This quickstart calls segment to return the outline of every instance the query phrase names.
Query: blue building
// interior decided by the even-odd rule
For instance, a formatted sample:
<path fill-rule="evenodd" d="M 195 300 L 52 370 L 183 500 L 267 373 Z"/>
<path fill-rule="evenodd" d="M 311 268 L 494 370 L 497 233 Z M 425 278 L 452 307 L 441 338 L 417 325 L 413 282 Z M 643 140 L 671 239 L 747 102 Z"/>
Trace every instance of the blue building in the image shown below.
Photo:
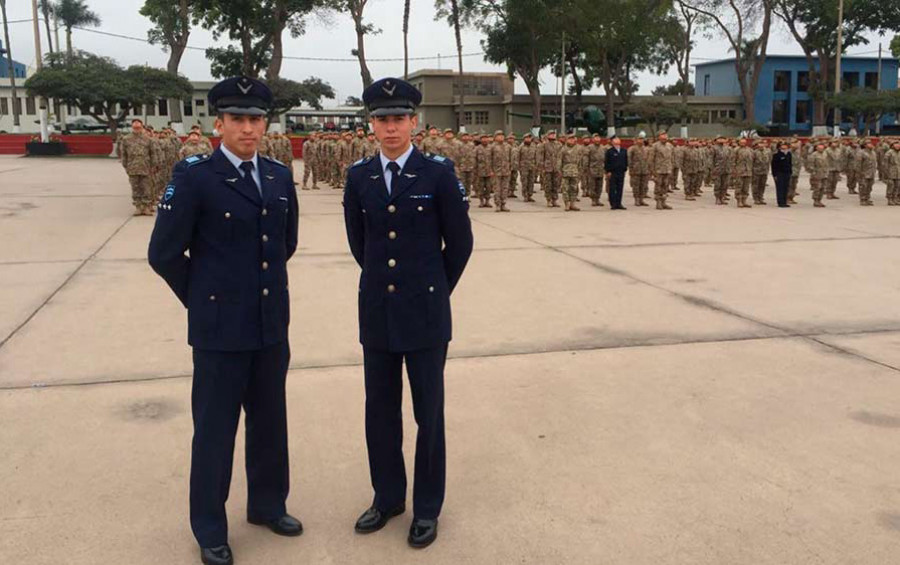
<path fill-rule="evenodd" d="M 813 102 L 809 93 L 809 68 L 804 56 L 768 55 L 763 65 L 755 98 L 755 115 L 751 118 L 757 123 L 764 124 L 777 130 L 803 133 L 812 130 Z M 742 96 L 733 59 L 696 64 L 695 87 L 697 96 Z M 841 57 L 841 68 L 843 76 L 842 90 L 860 87 L 876 89 L 878 84 L 878 59 L 867 57 Z M 898 59 L 883 56 L 881 70 L 881 90 L 898 89 Z M 883 117 L 882 126 L 895 125 L 895 115 Z M 842 126 L 850 127 L 855 125 L 845 120 L 848 116 L 842 115 Z M 826 121 L 830 126 L 833 122 L 833 115 L 830 111 Z M 858 129 L 863 125 L 855 124 Z"/>
<path fill-rule="evenodd" d="M 2 41 L 0 41 L 0 59 L 0 78 L 9 78 L 8 63 L 6 56 L 6 51 L 3 46 Z M 26 78 L 26 66 L 13 60 L 13 72 L 15 78 Z"/>

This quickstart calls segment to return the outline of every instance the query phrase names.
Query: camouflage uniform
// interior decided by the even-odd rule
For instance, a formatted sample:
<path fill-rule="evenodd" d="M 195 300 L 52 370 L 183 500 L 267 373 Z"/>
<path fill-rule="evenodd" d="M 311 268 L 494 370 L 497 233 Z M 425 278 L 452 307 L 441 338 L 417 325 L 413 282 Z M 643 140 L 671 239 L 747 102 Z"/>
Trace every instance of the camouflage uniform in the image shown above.
<path fill-rule="evenodd" d="M 891 148 L 884 156 L 885 182 L 887 186 L 886 193 L 888 205 L 893 206 L 900 205 L 900 150 Z"/>
<path fill-rule="evenodd" d="M 587 149 L 588 171 L 588 180 L 589 184 L 588 191 L 588 195 L 591 200 L 593 206 L 604 206 L 600 199 L 602 196 L 603 186 L 605 175 L 605 146 L 593 142 Z"/>
<path fill-rule="evenodd" d="M 505 139 L 498 141 L 494 141 L 491 146 L 491 156 L 492 170 L 494 174 L 494 200 L 497 207 L 496 211 L 509 211 L 506 207 L 507 194 L 511 169 L 512 148 L 507 143 Z M 502 131 L 494 135 L 502 135 Z"/>
<path fill-rule="evenodd" d="M 834 143 L 824 151 L 828 167 L 828 177 L 826 189 L 826 195 L 827 199 L 840 199 L 836 194 L 836 189 L 840 179 L 843 157 L 841 149 Z"/>
<path fill-rule="evenodd" d="M 651 171 L 653 175 L 654 185 L 654 197 L 656 201 L 658 210 L 671 209 L 666 200 L 670 185 L 670 176 L 674 167 L 674 150 L 671 144 L 666 141 L 658 141 L 650 147 L 649 158 Z"/>
<path fill-rule="evenodd" d="M 730 182 L 729 168 L 730 154 L 727 145 L 717 143 L 712 149 L 711 156 L 711 172 L 714 188 L 714 193 L 717 205 L 726 205 L 725 200 Z"/>
<path fill-rule="evenodd" d="M 128 176 L 132 191 L 132 200 L 136 211 L 134 215 L 151 215 L 154 203 L 154 193 L 151 174 L 152 142 L 147 133 L 139 134 L 130 133 L 121 140 L 119 152 L 122 164 Z"/>
<path fill-rule="evenodd" d="M 514 136 L 507 139 L 510 150 L 510 174 L 508 188 L 508 194 L 509 198 L 517 198 L 516 192 L 516 188 L 518 180 L 520 167 L 520 147 L 516 142 Z"/>
<path fill-rule="evenodd" d="M 701 154 L 699 149 L 694 145 L 689 145 L 683 149 L 681 167 L 685 200 L 694 201 L 702 177 L 701 164 Z"/>
<path fill-rule="evenodd" d="M 648 196 L 648 188 L 650 175 L 651 173 L 649 159 L 649 148 L 644 144 L 643 140 L 638 140 L 627 151 L 630 178 L 629 178 L 636 206 L 648 206 L 644 201 Z"/>
<path fill-rule="evenodd" d="M 865 206 L 869 206 L 873 205 L 871 198 L 872 189 L 877 168 L 877 158 L 874 149 L 859 149 L 857 154 L 855 174 L 859 184 L 859 191 L 860 205 Z"/>
<path fill-rule="evenodd" d="M 525 202 L 534 202 L 533 198 L 535 179 L 535 172 L 537 164 L 536 159 L 536 152 L 537 146 L 530 142 L 526 142 L 519 149 L 519 165 L 521 177 L 522 193 Z"/>
<path fill-rule="evenodd" d="M 807 162 L 807 168 L 810 174 L 810 180 L 812 195 L 815 207 L 823 207 L 822 198 L 829 180 L 829 164 L 828 159 L 824 151 L 815 151 L 809 155 Z"/>
<path fill-rule="evenodd" d="M 678 182 L 679 171 L 682 170 L 683 164 L 683 159 L 686 148 L 684 145 L 678 144 L 680 145 L 674 145 L 672 150 L 673 156 L 672 169 L 670 179 L 669 178 L 670 186 L 669 191 L 679 191 Z"/>
<path fill-rule="evenodd" d="M 558 200 L 561 183 L 561 172 L 559 162 L 559 156 L 563 148 L 562 144 L 555 140 L 548 140 L 548 142 L 543 144 L 542 173 L 542 189 L 544 192 L 548 207 L 558 207 Z"/>
<path fill-rule="evenodd" d="M 766 205 L 764 198 L 769 171 L 771 163 L 771 154 L 764 145 L 759 145 L 754 151 L 753 170 L 752 193 L 754 204 L 759 205 Z"/>
<path fill-rule="evenodd" d="M 740 146 L 735 152 L 735 162 L 733 176 L 738 180 L 735 189 L 735 199 L 738 207 L 752 207 L 747 202 L 750 190 L 751 181 L 753 173 L 753 167 L 755 156 L 755 152 L 749 146 Z"/>
<path fill-rule="evenodd" d="M 310 178 L 312 179 L 312 188 L 319 188 L 316 186 L 317 174 L 317 149 L 318 142 L 316 136 L 310 136 L 302 146 L 302 158 L 304 166 L 304 172 L 302 182 L 302 190 L 308 190 Z"/>
<path fill-rule="evenodd" d="M 479 208 L 492 207 L 490 203 L 491 193 L 493 187 L 492 144 L 482 137 L 481 143 L 476 148 L 476 191 L 480 200 Z"/>
<path fill-rule="evenodd" d="M 844 167 L 847 177 L 847 185 L 849 194 L 857 194 L 857 172 L 859 168 L 859 161 L 861 149 L 855 145 L 849 145 L 844 148 L 845 154 L 845 163 Z"/>
<path fill-rule="evenodd" d="M 475 173 L 476 163 L 476 147 L 471 140 L 460 144 L 457 153 L 456 169 L 465 189 L 466 196 L 470 196 L 472 190 L 476 185 Z"/>
<path fill-rule="evenodd" d="M 579 145 L 566 144 L 558 154 L 557 159 L 557 168 L 561 171 L 562 181 L 562 193 L 566 211 L 576 211 L 580 210 L 574 205 L 578 196 L 578 181 L 580 174 L 580 163 L 583 151 Z"/>

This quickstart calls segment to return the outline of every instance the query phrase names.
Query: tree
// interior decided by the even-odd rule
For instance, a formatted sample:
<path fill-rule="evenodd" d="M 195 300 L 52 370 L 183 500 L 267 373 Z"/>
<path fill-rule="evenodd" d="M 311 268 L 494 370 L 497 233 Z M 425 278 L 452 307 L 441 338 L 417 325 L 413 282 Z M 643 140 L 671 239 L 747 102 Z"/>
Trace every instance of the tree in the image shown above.
<path fill-rule="evenodd" d="M 333 10 L 343 13 L 349 13 L 350 16 L 354 23 L 354 28 L 357 38 L 357 47 L 350 52 L 357 57 L 359 64 L 361 77 L 364 89 L 371 85 L 373 81 L 370 71 L 367 64 L 365 50 L 365 35 L 377 35 L 382 31 L 373 25 L 364 21 L 364 12 L 369 0 L 328 0 L 325 5 Z M 368 120 L 368 110 L 366 110 L 366 117 Z"/>
<path fill-rule="evenodd" d="M 653 89 L 652 94 L 654 96 L 684 96 L 686 91 L 688 97 L 695 94 L 695 88 L 693 83 L 687 82 L 686 88 L 681 79 L 679 78 L 676 83 L 666 86 L 659 86 Z"/>
<path fill-rule="evenodd" d="M 900 112 L 900 91 L 896 90 L 877 91 L 864 88 L 855 88 L 836 95 L 830 95 L 824 103 L 831 108 L 841 108 L 843 112 L 854 116 L 854 124 L 861 119 L 865 122 L 865 135 L 869 135 L 874 126 L 884 115 Z"/>
<path fill-rule="evenodd" d="M 457 80 L 458 84 L 459 100 L 457 124 L 458 127 L 465 125 L 465 82 L 463 78 L 463 65 L 461 31 L 461 21 L 463 13 L 460 7 L 460 0 L 435 0 L 435 6 L 436 12 L 435 19 L 444 18 L 450 23 L 454 30 L 458 59 L 458 76 Z"/>
<path fill-rule="evenodd" d="M 834 89 L 834 69 L 836 64 L 838 15 L 837 0 L 775 0 L 775 14 L 784 22 L 803 51 L 807 62 L 809 77 L 809 91 L 814 103 L 813 126 L 826 126 L 826 98 Z M 852 0 L 844 3 L 842 31 L 842 45 L 844 49 L 868 43 L 865 33 L 870 30 L 884 31 L 900 28 L 900 10 L 895 3 L 885 3 L 893 6 L 881 6 L 883 0 Z"/>
<path fill-rule="evenodd" d="M 63 24 L 66 32 L 67 56 L 73 57 L 73 49 L 71 39 L 71 35 L 73 27 L 78 27 L 91 26 L 95 27 L 101 24 L 100 17 L 90 10 L 85 3 L 85 0 L 59 0 L 54 7 L 55 14 Z"/>
<path fill-rule="evenodd" d="M 5 51 L 7 61 L 8 75 L 10 79 L 12 100 L 12 109 L 14 124 L 14 131 L 18 131 L 20 124 L 20 114 L 17 94 L 16 79 L 14 69 L 14 65 L 11 53 L 11 46 L 9 36 L 8 21 L 6 7 L 6 0 L 0 0 L 0 14 L 2 12 L 4 37 L 4 42 L 6 46 Z M 3 52 L 0 52 L 0 56 L 2 56 Z"/>
<path fill-rule="evenodd" d="M 330 85 L 317 78 L 310 78 L 300 82 L 279 78 L 267 80 L 267 84 L 273 93 L 273 104 L 268 114 L 269 121 L 276 118 L 285 112 L 304 103 L 317 110 L 322 110 L 321 98 L 335 99 L 335 92 Z"/>
<path fill-rule="evenodd" d="M 50 55 L 48 59 L 52 63 L 31 76 L 25 83 L 29 95 L 53 98 L 78 107 L 83 114 L 89 115 L 101 122 L 105 122 L 113 133 L 117 131 L 118 123 L 134 110 L 138 112 L 143 105 L 155 103 L 159 98 L 171 98 L 184 99 L 190 97 L 193 91 L 191 83 L 183 77 L 170 75 L 167 71 L 143 66 L 134 66 L 124 69 L 111 59 L 83 52 L 76 52 L 63 57 L 59 54 Z"/>
<path fill-rule="evenodd" d="M 403 25 L 402 32 L 403 30 L 404 58 L 404 80 L 408 80 L 409 66 L 408 34 L 409 23 L 410 7 L 411 0 L 405 0 L 404 6 Z"/>
<path fill-rule="evenodd" d="M 196 0 L 146 0 L 139 13 L 148 18 L 153 23 L 153 27 L 148 31 L 148 40 L 153 44 L 161 44 L 168 50 L 169 56 L 166 67 L 168 72 L 176 76 L 191 33 L 191 26 L 195 19 Z M 176 123 L 182 123 L 182 104 L 178 101 L 170 101 L 169 105 L 172 110 L 172 121 Z"/>
<path fill-rule="evenodd" d="M 660 126 L 664 126 L 666 130 L 675 124 L 691 118 L 698 118 L 702 116 L 702 112 L 691 109 L 683 103 L 673 103 L 658 99 L 648 99 L 624 105 L 621 110 L 638 115 L 648 126 L 653 131 L 658 131 Z"/>
<path fill-rule="evenodd" d="M 350 95 L 345 99 L 344 106 L 352 107 L 357 106 L 363 106 L 364 104 L 363 100 L 358 97 Z"/>
<path fill-rule="evenodd" d="M 466 7 L 470 21 L 475 21 L 485 35 L 482 45 L 487 62 L 506 65 L 509 77 L 519 76 L 525 83 L 531 99 L 533 126 L 541 125 L 541 100 L 539 72 L 551 63 L 562 38 L 557 24 L 562 16 L 564 6 L 562 2 L 556 3 L 552 7 L 542 0 L 467 0 Z"/>
<path fill-rule="evenodd" d="M 708 18 L 711 26 L 715 26 L 728 41 L 735 56 L 735 69 L 743 100 L 744 118 L 748 123 L 755 121 L 755 98 L 763 64 L 765 60 L 772 23 L 774 5 L 777 0 L 679 0 L 685 9 L 696 12 Z M 753 31 L 760 26 L 760 34 L 755 37 Z"/>
<path fill-rule="evenodd" d="M 49 52 L 53 54 L 54 50 L 50 25 L 50 18 L 53 12 L 54 8 L 51 0 L 39 0 L 38 5 L 44 20 Z"/>
<path fill-rule="evenodd" d="M 895 35 L 891 42 L 890 47 L 892 54 L 895 58 L 900 58 L 900 35 Z"/>

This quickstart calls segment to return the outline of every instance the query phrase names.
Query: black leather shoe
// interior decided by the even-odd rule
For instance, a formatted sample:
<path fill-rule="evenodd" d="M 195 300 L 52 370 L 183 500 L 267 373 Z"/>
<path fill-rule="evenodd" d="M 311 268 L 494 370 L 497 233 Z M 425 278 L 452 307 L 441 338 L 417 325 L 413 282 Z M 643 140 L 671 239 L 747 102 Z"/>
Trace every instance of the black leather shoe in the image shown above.
<path fill-rule="evenodd" d="M 373 505 L 360 516 L 355 525 L 355 530 L 357 533 L 366 534 L 375 532 L 383 528 L 391 518 L 401 515 L 405 512 L 405 504 L 402 504 L 390 511 L 386 512 L 380 510 Z"/>
<path fill-rule="evenodd" d="M 220 546 L 209 548 L 201 548 L 201 560 L 204 565 L 233 565 L 233 556 L 229 545 L 225 544 Z"/>
<path fill-rule="evenodd" d="M 438 523 L 437 519 L 430 520 L 422 519 L 414 519 L 411 525 L 408 540 L 409 545 L 414 548 L 420 549 L 428 546 L 435 541 L 437 537 Z"/>
<path fill-rule="evenodd" d="M 303 532 L 303 527 L 301 522 L 287 513 L 281 517 L 273 520 L 258 520 L 248 517 L 248 522 L 255 525 L 264 526 L 268 527 L 271 531 L 279 535 L 292 537 L 301 535 Z"/>

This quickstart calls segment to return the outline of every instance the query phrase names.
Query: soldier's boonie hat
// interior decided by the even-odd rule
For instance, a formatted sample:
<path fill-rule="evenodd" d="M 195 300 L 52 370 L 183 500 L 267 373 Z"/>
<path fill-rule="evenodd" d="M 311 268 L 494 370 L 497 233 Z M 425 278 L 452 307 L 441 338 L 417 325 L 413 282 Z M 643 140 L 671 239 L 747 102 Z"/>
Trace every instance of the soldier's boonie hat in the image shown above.
<path fill-rule="evenodd" d="M 265 83 L 257 79 L 241 76 L 226 79 L 216 84 L 208 93 L 209 106 L 217 112 L 244 115 L 251 115 L 262 116 L 267 114 L 272 105 L 273 97 L 271 90 Z"/>
<path fill-rule="evenodd" d="M 505 132 L 502 130 L 497 130 L 494 132 L 494 136 L 499 135 L 504 135 L 505 137 Z"/>
<path fill-rule="evenodd" d="M 557 135 L 557 131 L 555 130 L 550 130 L 547 132 L 547 136 L 554 135 L 554 136 Z"/>
<path fill-rule="evenodd" d="M 363 101 L 372 116 L 405 115 L 413 115 L 417 106 L 421 103 L 422 95 L 420 91 L 404 80 L 395 78 L 384 78 L 373 83 L 363 91 Z"/>
<path fill-rule="evenodd" d="M 451 133 L 451 134 L 456 133 L 450 128 L 445 128 L 443 131 L 444 134 Z"/>

